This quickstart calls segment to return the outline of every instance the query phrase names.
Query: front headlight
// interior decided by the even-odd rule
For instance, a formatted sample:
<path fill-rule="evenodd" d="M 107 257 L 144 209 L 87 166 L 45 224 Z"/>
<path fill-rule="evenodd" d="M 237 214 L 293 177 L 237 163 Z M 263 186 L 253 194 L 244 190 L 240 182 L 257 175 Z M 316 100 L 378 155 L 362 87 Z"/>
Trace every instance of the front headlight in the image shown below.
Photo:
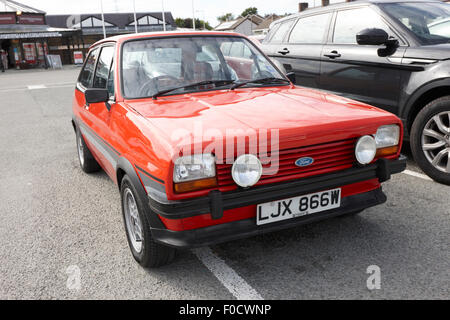
<path fill-rule="evenodd" d="M 255 155 L 249 154 L 245 154 L 238 157 L 233 164 L 231 172 L 232 172 L 232 177 L 236 184 L 242 187 L 248 187 L 252 186 L 258 182 L 262 174 L 262 165 L 259 159 Z"/>
<path fill-rule="evenodd" d="M 175 160 L 174 164 L 173 181 L 176 183 L 184 182 L 202 179 L 206 178 L 215 177 L 215 159 L 213 155 L 209 154 L 196 154 L 198 155 L 184 156 L 179 158 Z"/>
<path fill-rule="evenodd" d="M 380 127 L 379 127 L 376 133 L 375 138 L 377 149 L 389 147 L 396 146 L 399 144 L 400 131 L 400 127 L 397 125 L 385 125 Z"/>
<path fill-rule="evenodd" d="M 375 139 L 371 136 L 370 135 L 366 135 L 359 138 L 356 144 L 355 150 L 355 154 L 356 158 L 359 163 L 364 165 L 370 163 L 375 157 L 377 151 Z"/>

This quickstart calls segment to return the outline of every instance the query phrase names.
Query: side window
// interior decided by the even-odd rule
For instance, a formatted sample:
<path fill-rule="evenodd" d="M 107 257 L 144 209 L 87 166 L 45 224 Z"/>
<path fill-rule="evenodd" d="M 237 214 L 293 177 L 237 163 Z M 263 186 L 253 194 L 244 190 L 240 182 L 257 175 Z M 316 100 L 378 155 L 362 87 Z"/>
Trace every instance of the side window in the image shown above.
<path fill-rule="evenodd" d="M 90 87 L 92 80 L 94 72 L 95 65 L 97 58 L 97 57 L 99 50 L 97 49 L 93 49 L 95 50 L 91 51 L 83 68 L 81 72 L 78 80 L 83 86 L 87 88 Z"/>
<path fill-rule="evenodd" d="M 94 88 L 106 88 L 109 74 L 114 52 L 114 46 L 103 47 L 99 57 L 96 69 L 95 74 L 93 85 Z"/>
<path fill-rule="evenodd" d="M 293 19 L 290 20 L 285 22 L 283 22 L 275 32 L 270 41 L 272 43 L 278 43 L 283 41 L 286 34 L 288 32 L 292 25 L 295 20 Z"/>
<path fill-rule="evenodd" d="M 303 18 L 299 19 L 292 31 L 289 38 L 289 43 L 315 43 L 319 44 L 324 42 L 324 39 L 331 13 L 325 13 L 327 14 L 322 14 Z"/>
<path fill-rule="evenodd" d="M 377 28 L 385 30 L 389 35 L 393 35 L 390 29 L 382 19 L 379 14 L 368 7 L 350 10 L 343 10 L 338 12 L 336 20 L 333 41 L 334 43 L 343 44 L 356 44 L 356 34 L 367 28 Z"/>
<path fill-rule="evenodd" d="M 232 42 L 224 42 L 223 44 L 222 42 L 220 49 L 222 52 L 224 56 L 229 56 L 229 54 Z"/>
<path fill-rule="evenodd" d="M 240 58 L 243 56 L 243 50 L 244 44 L 241 42 L 233 42 L 229 55 L 229 56 L 233 57 Z"/>
<path fill-rule="evenodd" d="M 249 47 L 248 46 L 244 46 L 243 54 L 243 58 L 250 59 L 251 59 L 253 54 L 252 53 Z"/>

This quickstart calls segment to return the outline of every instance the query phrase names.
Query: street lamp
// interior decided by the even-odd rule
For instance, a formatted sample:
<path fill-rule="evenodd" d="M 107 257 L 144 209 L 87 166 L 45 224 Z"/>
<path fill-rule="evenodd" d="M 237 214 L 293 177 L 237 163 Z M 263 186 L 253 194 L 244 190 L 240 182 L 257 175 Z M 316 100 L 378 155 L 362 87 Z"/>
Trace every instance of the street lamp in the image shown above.
<path fill-rule="evenodd" d="M 195 23 L 195 15 L 194 4 L 194 0 L 192 0 L 192 9 L 193 25 L 193 30 L 197 29 L 196 28 Z"/>

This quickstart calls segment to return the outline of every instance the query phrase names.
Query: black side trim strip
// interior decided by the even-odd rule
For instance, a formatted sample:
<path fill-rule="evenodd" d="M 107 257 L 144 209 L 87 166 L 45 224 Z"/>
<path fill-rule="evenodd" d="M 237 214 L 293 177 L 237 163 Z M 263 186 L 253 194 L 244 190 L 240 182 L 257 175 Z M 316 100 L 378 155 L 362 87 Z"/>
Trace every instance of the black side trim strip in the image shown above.
<path fill-rule="evenodd" d="M 162 184 L 165 184 L 164 180 L 161 179 L 156 177 L 153 175 L 149 173 L 137 165 L 135 163 L 136 168 L 145 174 L 150 177 L 154 180 Z"/>
<path fill-rule="evenodd" d="M 94 135 L 109 148 L 115 153 L 119 156 L 121 155 L 119 151 L 118 151 L 113 147 L 106 141 L 101 137 L 81 120 L 77 118 L 75 118 L 75 121 L 85 129 L 89 131 L 90 133 Z"/>

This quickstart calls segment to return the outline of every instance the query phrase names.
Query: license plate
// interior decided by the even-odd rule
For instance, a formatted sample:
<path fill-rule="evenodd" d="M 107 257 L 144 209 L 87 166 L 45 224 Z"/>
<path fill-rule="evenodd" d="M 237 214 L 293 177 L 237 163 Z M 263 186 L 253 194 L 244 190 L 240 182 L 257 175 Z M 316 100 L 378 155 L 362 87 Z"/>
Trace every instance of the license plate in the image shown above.
<path fill-rule="evenodd" d="M 260 204 L 257 207 L 257 225 L 261 225 L 298 217 L 307 215 L 340 207 L 341 197 L 341 188 L 329 190 L 286 199 Z"/>

